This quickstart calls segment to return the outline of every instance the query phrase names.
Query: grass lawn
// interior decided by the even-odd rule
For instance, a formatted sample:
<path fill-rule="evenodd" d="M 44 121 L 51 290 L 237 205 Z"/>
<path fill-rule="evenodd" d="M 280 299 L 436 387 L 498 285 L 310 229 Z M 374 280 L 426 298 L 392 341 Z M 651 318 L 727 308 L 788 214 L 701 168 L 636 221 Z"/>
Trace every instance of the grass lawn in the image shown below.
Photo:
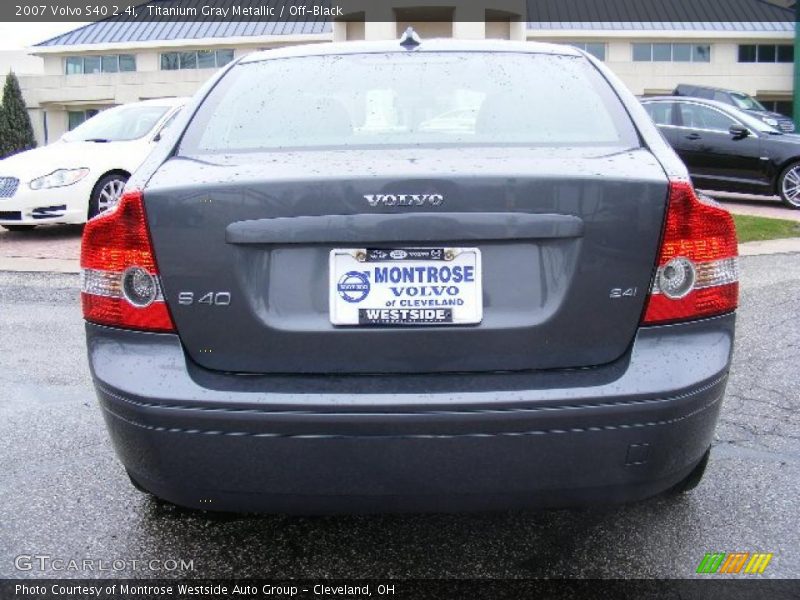
<path fill-rule="evenodd" d="M 796 237 L 800 237 L 800 222 L 780 219 L 776 219 L 741 215 L 733 215 L 737 230 L 738 240 L 741 243 L 752 241 L 768 240 L 775 239 Z"/>

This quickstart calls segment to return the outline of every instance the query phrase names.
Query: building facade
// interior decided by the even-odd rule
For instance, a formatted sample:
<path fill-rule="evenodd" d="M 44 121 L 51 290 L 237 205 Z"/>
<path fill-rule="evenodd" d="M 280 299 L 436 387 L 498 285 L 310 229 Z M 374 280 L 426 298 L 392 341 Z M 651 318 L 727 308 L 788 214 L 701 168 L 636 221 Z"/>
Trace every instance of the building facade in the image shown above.
<path fill-rule="evenodd" d="M 191 95 L 215 70 L 246 53 L 288 45 L 333 41 L 395 39 L 410 25 L 423 37 L 494 38 L 575 44 L 603 60 L 637 95 L 667 94 L 679 83 L 693 83 L 734 89 L 751 94 L 781 112 L 790 113 L 793 91 L 794 32 L 793 11 L 768 6 L 780 20 L 652 23 L 614 22 L 526 22 L 525 3 L 520 0 L 495 0 L 492 10 L 467 10 L 460 6 L 417 6 L 422 0 L 382 3 L 371 0 L 350 0 L 350 13 L 336 20 L 231 23 L 225 22 L 105 21 L 90 24 L 32 47 L 30 53 L 43 60 L 43 74 L 19 77 L 38 143 L 50 143 L 104 107 L 159 97 Z M 763 10 L 764 0 L 746 0 Z"/>
<path fill-rule="evenodd" d="M 585 24 L 593 27 L 580 29 L 577 25 L 569 28 L 527 29 L 527 38 L 560 43 L 572 43 L 599 56 L 636 95 L 670 94 L 678 83 L 701 85 L 738 90 L 754 96 L 770 108 L 791 115 L 793 93 L 794 23 L 755 22 L 751 23 L 695 23 L 692 29 L 685 29 L 686 23 L 675 24 L 670 27 L 650 25 L 618 30 L 603 29 L 599 24 Z"/>

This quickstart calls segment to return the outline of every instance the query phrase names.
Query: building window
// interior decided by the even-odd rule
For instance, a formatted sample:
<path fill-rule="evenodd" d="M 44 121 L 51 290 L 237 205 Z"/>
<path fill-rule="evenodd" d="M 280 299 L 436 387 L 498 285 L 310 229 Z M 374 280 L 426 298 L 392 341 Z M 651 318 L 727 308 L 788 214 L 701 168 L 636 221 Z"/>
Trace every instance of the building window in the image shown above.
<path fill-rule="evenodd" d="M 136 70 L 136 63 L 135 56 L 127 54 L 123 55 L 98 55 L 71 57 L 67 57 L 65 61 L 65 71 L 66 75 L 83 74 L 111 73 L 122 72 L 131 72 Z"/>
<path fill-rule="evenodd" d="M 578 42 L 569 42 L 568 44 L 584 51 L 585 51 L 600 60 L 605 61 L 606 57 L 606 43 Z"/>
<path fill-rule="evenodd" d="M 710 62 L 711 49 L 711 45 L 692 45 L 692 62 Z"/>
<path fill-rule="evenodd" d="M 136 71 L 136 64 L 135 55 L 121 54 L 119 57 L 119 72 L 131 72 Z"/>
<path fill-rule="evenodd" d="M 196 53 L 196 60 L 197 68 L 214 68 L 216 65 L 216 53 L 212 51 L 205 50 L 201 50 Z"/>
<path fill-rule="evenodd" d="M 183 70 L 190 69 L 197 69 L 197 52 L 181 52 L 179 55 L 179 69 Z"/>
<path fill-rule="evenodd" d="M 777 45 L 776 61 L 782 63 L 794 63 L 794 45 Z"/>
<path fill-rule="evenodd" d="M 102 72 L 114 73 L 119 71 L 119 55 L 109 55 L 101 57 Z"/>
<path fill-rule="evenodd" d="M 84 74 L 94 74 L 101 73 L 101 66 L 102 62 L 100 56 L 85 56 L 84 59 Z"/>
<path fill-rule="evenodd" d="M 67 57 L 66 62 L 65 72 L 67 75 L 76 74 L 83 74 L 83 57 Z"/>
<path fill-rule="evenodd" d="M 671 49 L 672 53 L 671 57 L 668 59 L 677 62 L 691 62 L 691 45 L 685 44 L 675 44 L 673 48 Z"/>
<path fill-rule="evenodd" d="M 232 61 L 234 57 L 234 50 L 230 49 L 224 49 L 220 50 L 204 50 L 180 52 L 167 52 L 161 54 L 161 69 L 165 70 L 219 68 Z"/>
<path fill-rule="evenodd" d="M 790 44 L 743 44 L 738 46 L 738 62 L 743 63 L 792 63 L 794 60 L 794 46 Z"/>
<path fill-rule="evenodd" d="M 672 62 L 672 44 L 657 43 L 659 44 L 652 44 L 652 60 L 655 62 Z"/>
<path fill-rule="evenodd" d="M 179 67 L 179 53 L 175 52 L 168 53 L 161 53 L 161 70 L 177 70 Z"/>
<path fill-rule="evenodd" d="M 234 49 L 225 49 L 221 50 L 216 50 L 217 66 L 219 67 L 223 66 L 233 61 L 234 57 Z"/>
<path fill-rule="evenodd" d="M 758 99 L 763 106 L 769 110 L 791 117 L 793 116 L 793 102 L 790 100 L 766 100 Z"/>
<path fill-rule="evenodd" d="M 68 130 L 72 130 L 82 124 L 83 122 L 97 114 L 100 111 L 93 109 L 87 109 L 89 110 L 75 111 L 68 111 Z"/>
<path fill-rule="evenodd" d="M 663 43 L 632 43 L 632 57 L 634 62 L 701 62 L 705 63 L 710 62 L 711 46 L 707 44 Z"/>
<path fill-rule="evenodd" d="M 632 43 L 633 53 L 633 61 L 638 62 L 652 61 L 652 44 Z"/>

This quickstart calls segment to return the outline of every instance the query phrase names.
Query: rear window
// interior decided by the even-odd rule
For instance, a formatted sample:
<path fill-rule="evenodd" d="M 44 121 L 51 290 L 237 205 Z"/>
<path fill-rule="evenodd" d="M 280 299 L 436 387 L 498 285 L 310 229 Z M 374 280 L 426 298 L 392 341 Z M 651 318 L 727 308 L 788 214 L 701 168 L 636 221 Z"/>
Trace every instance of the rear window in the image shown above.
<path fill-rule="evenodd" d="M 599 72 L 583 57 L 517 53 L 402 53 L 317 56 L 267 60 L 235 66 L 211 92 L 187 129 L 181 149 L 182 154 L 224 153 L 265 150 L 343 147 L 515 144 L 536 145 L 602 145 L 631 147 L 639 145 L 637 135 L 619 99 Z"/>

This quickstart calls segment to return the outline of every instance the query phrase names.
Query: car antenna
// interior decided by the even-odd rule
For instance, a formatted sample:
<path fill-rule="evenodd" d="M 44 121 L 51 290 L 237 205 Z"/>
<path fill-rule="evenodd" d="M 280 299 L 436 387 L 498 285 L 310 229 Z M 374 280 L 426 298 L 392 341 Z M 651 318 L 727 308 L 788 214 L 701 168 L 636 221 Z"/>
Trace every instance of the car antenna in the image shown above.
<path fill-rule="evenodd" d="M 414 28 L 409 26 L 402 35 L 400 39 L 400 45 L 409 50 L 415 48 L 421 44 L 421 39 L 414 29 Z"/>

